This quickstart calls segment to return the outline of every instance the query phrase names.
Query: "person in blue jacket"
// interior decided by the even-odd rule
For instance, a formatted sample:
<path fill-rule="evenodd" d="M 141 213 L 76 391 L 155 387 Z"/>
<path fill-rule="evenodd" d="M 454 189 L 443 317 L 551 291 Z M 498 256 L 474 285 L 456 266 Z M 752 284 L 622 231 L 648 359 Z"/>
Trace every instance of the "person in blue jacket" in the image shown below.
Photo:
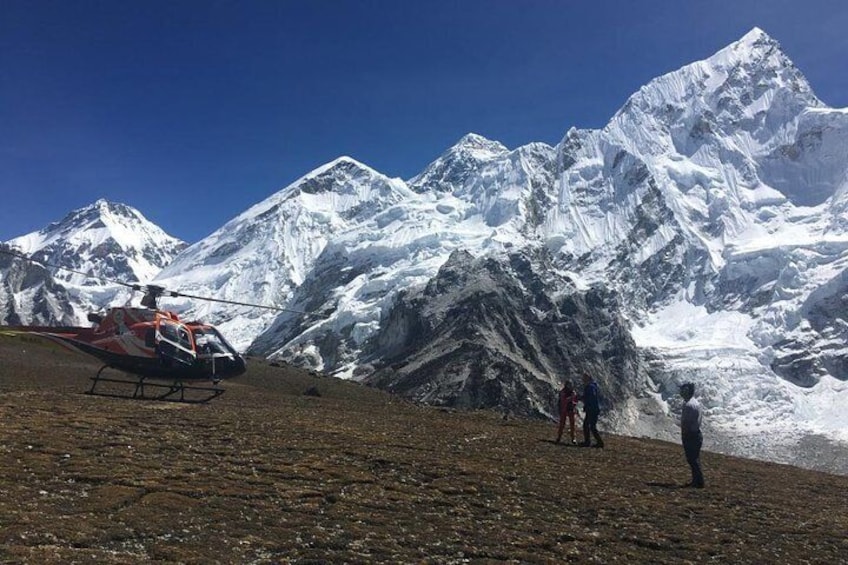
<path fill-rule="evenodd" d="M 582 377 L 584 388 L 580 399 L 583 403 L 585 416 L 583 422 L 583 427 L 584 441 L 580 445 L 584 447 L 590 447 L 590 431 L 595 440 L 594 447 L 600 448 L 604 448 L 604 443 L 597 429 L 597 423 L 600 411 L 600 397 L 598 385 L 586 372 Z"/>

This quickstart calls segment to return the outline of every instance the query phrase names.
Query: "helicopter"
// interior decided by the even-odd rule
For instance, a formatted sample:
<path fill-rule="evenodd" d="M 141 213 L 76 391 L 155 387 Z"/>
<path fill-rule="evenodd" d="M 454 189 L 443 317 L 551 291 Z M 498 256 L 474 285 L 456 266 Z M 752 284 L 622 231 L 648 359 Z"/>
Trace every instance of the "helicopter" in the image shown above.
<path fill-rule="evenodd" d="M 176 313 L 159 308 L 158 301 L 161 296 L 177 297 L 306 314 L 299 311 L 272 306 L 205 297 L 168 290 L 161 286 L 135 284 L 101 278 L 107 282 L 128 287 L 134 291 L 144 291 L 139 307 L 127 306 L 110 307 L 104 312 L 89 312 L 88 321 L 93 323 L 92 327 L 14 326 L 0 326 L 5 334 L 32 336 L 48 340 L 71 350 L 93 356 L 104 364 L 93 378 L 87 394 L 147 400 L 161 400 L 181 402 L 205 402 L 223 394 L 225 389 L 218 385 L 222 380 L 239 376 L 246 371 L 246 360 L 213 325 L 199 321 L 183 321 Z M 0 253 L 10 255 L 26 261 L 87 276 L 91 275 L 35 259 L 21 253 L 0 249 Z M 131 395 L 112 392 L 116 385 L 134 385 Z M 114 369 L 121 372 L 122 376 L 104 376 L 105 369 Z M 101 383 L 111 383 L 107 391 L 97 389 Z M 192 384 L 206 381 L 212 386 Z"/>

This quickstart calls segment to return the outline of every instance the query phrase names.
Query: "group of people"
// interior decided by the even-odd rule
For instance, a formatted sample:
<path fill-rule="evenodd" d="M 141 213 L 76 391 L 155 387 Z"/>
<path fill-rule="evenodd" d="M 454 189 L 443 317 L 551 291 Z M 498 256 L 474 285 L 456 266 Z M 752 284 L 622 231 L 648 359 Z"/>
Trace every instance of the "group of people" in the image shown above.
<path fill-rule="evenodd" d="M 568 422 L 571 443 L 577 445 L 575 430 L 575 424 L 578 402 L 582 402 L 584 408 L 583 427 L 583 441 L 578 445 L 586 447 L 604 448 L 604 442 L 596 427 L 600 412 L 600 395 L 598 385 L 590 375 L 584 373 L 582 377 L 583 387 L 581 394 L 576 391 L 571 381 L 566 380 L 558 396 L 558 409 L 559 419 L 556 443 L 561 442 L 566 422 Z M 691 471 L 692 479 L 685 487 L 704 488 L 705 484 L 700 464 L 700 453 L 703 441 L 701 429 L 701 410 L 698 401 L 694 398 L 695 388 L 694 383 L 686 383 L 680 386 L 680 394 L 684 401 L 680 422 L 682 442 L 686 459 Z M 594 445 L 590 441 L 590 434 L 595 440 Z"/>
<path fill-rule="evenodd" d="M 583 374 L 583 394 L 578 394 L 570 381 L 566 381 L 560 391 L 558 403 L 559 421 L 558 433 L 556 442 L 560 444 L 566 421 L 570 423 L 570 436 L 572 444 L 576 444 L 575 427 L 575 421 L 577 410 L 577 403 L 582 401 L 584 407 L 583 430 L 583 442 L 579 445 L 585 447 L 591 447 L 590 434 L 595 438 L 594 448 L 604 448 L 604 443 L 597 429 L 597 423 L 600 412 L 600 396 L 597 383 L 587 374 Z"/>

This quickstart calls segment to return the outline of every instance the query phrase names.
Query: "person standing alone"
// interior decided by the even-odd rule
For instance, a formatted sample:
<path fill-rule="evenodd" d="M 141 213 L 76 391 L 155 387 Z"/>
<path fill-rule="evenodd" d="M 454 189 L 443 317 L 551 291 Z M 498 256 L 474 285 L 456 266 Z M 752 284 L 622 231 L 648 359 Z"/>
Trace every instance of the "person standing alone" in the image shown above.
<path fill-rule="evenodd" d="M 594 447 L 600 448 L 604 448 L 604 443 L 597 429 L 597 423 L 600 411 L 600 397 L 598 385 L 588 374 L 584 373 L 582 378 L 584 386 L 583 394 L 579 397 L 583 401 L 585 415 L 583 422 L 583 427 L 584 441 L 580 445 L 584 447 L 590 447 L 590 431 L 595 440 Z"/>
<path fill-rule="evenodd" d="M 685 487 L 704 488 L 705 484 L 700 464 L 700 453 L 703 441 L 701 429 L 701 406 L 694 397 L 695 387 L 693 383 L 686 383 L 680 386 L 680 393 L 685 403 L 682 408 L 681 419 L 681 438 L 687 462 L 691 468 L 692 480 Z"/>

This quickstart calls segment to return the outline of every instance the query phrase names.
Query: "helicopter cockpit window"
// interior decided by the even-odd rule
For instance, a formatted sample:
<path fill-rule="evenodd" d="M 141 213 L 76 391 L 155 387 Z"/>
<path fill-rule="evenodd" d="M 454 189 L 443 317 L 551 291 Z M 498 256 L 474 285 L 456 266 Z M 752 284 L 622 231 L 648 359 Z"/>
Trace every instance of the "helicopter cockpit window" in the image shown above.
<path fill-rule="evenodd" d="M 178 342 L 178 338 L 177 329 L 175 325 L 168 323 L 161 323 L 159 327 L 162 337 L 167 340 L 173 342 Z"/>
<path fill-rule="evenodd" d="M 155 328 L 148 328 L 145 333 L 145 346 L 152 348 L 155 347 Z"/>
<path fill-rule="evenodd" d="M 192 363 L 195 359 L 195 354 L 188 329 L 180 324 L 164 319 L 160 319 L 158 325 L 160 340 L 158 345 L 159 353 L 163 358 L 174 359 L 186 363 Z"/>
<path fill-rule="evenodd" d="M 191 349 L 192 348 L 190 339 L 187 331 L 184 327 L 179 327 L 178 332 L 178 341 L 181 346 L 187 349 Z"/>

